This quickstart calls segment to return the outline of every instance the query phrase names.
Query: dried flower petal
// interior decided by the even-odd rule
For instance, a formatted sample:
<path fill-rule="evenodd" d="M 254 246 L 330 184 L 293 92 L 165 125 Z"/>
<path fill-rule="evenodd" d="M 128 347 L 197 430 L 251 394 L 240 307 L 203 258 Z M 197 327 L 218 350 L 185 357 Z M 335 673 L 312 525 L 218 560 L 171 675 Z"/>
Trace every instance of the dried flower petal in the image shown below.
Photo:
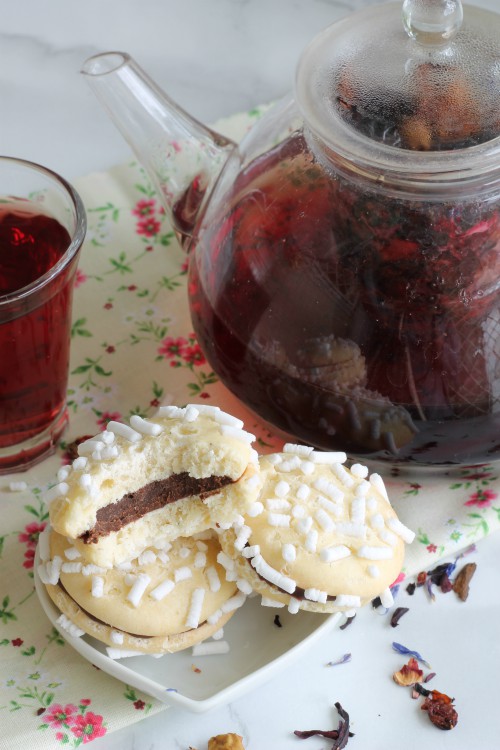
<path fill-rule="evenodd" d="M 453 584 L 453 589 L 462 601 L 466 601 L 469 593 L 469 588 L 470 582 L 475 572 L 477 567 L 476 563 L 467 563 L 460 571 L 456 577 Z"/>
<path fill-rule="evenodd" d="M 401 644 L 396 642 L 392 642 L 392 648 L 400 654 L 405 655 L 411 656 L 428 668 L 431 668 L 430 664 L 425 660 L 423 658 L 417 651 L 411 650 Z"/>
<path fill-rule="evenodd" d="M 273 621 L 274 625 L 278 627 L 278 628 L 282 628 L 283 627 L 278 614 L 276 614 Z"/>
<path fill-rule="evenodd" d="M 416 585 L 419 587 L 424 585 L 426 581 L 427 575 L 428 574 L 424 571 L 421 572 L 417 574 L 417 581 Z"/>
<path fill-rule="evenodd" d="M 390 623 L 391 627 L 397 627 L 401 618 L 409 611 L 409 608 L 403 607 L 398 607 L 393 613 L 391 617 Z"/>
<path fill-rule="evenodd" d="M 191 670 L 195 673 L 201 673 L 202 670 L 195 665 L 193 663 L 191 666 Z"/>
<path fill-rule="evenodd" d="M 423 681 L 425 683 L 429 682 L 432 679 L 436 676 L 436 673 L 434 672 L 429 672 L 425 677 Z"/>
<path fill-rule="evenodd" d="M 320 736 L 334 740 L 331 750 L 342 750 L 347 744 L 349 737 L 355 736 L 349 730 L 349 715 L 343 708 L 339 702 L 335 702 L 335 706 L 341 718 L 337 730 L 307 730 L 303 731 L 299 730 L 295 730 L 294 733 L 299 739 L 307 739 L 313 736 Z"/>
<path fill-rule="evenodd" d="M 334 666 L 342 664 L 349 662 L 352 658 L 352 654 L 350 653 L 346 653 L 339 659 L 335 661 L 331 661 L 326 664 L 326 666 Z"/>
<path fill-rule="evenodd" d="M 414 593 L 416 588 L 416 583 L 414 582 L 410 582 L 406 588 L 407 593 L 411 596 L 413 596 Z"/>
<path fill-rule="evenodd" d="M 416 659 L 412 657 L 399 671 L 393 674 L 393 679 L 398 685 L 405 686 L 411 686 L 419 682 L 423 676 L 423 672 L 419 667 Z"/>

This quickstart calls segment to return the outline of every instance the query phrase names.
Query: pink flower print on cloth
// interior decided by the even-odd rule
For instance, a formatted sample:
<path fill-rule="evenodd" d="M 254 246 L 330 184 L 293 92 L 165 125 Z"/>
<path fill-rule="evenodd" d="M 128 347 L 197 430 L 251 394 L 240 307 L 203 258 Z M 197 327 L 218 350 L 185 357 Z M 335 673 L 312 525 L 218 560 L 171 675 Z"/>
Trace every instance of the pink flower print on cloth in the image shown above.
<path fill-rule="evenodd" d="M 490 507 L 493 501 L 497 499 L 498 496 L 497 493 L 492 490 L 488 489 L 478 489 L 477 492 L 473 493 L 470 497 L 465 503 L 465 506 L 473 506 L 477 507 L 482 508 Z"/>

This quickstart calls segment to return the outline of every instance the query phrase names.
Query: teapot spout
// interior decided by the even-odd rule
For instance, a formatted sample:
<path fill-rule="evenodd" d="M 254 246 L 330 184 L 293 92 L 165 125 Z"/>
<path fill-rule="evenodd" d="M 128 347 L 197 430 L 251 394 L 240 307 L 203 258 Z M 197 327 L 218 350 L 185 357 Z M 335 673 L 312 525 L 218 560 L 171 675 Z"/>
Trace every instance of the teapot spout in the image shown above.
<path fill-rule="evenodd" d="M 226 161 L 236 147 L 234 142 L 211 130 L 193 118 L 168 97 L 128 54 L 120 52 L 106 52 L 89 57 L 83 64 L 82 71 L 95 94 L 146 170 L 184 247 L 188 249 L 197 221 L 202 214 L 213 187 Z"/>

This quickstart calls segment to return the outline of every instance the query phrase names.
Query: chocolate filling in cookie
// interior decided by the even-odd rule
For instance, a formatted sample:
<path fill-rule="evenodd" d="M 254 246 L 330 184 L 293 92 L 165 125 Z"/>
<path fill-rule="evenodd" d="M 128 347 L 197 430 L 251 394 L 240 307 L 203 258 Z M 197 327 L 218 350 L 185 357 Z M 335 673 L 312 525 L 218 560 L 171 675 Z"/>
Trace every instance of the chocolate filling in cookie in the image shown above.
<path fill-rule="evenodd" d="M 96 522 L 94 526 L 79 537 L 86 544 L 97 543 L 99 538 L 120 530 L 125 526 L 141 518 L 148 513 L 161 508 L 176 501 L 193 495 L 203 499 L 225 487 L 234 481 L 228 476 L 213 476 L 205 478 L 193 478 L 186 471 L 163 479 L 154 481 L 132 493 L 128 493 L 115 503 L 111 503 L 99 509 L 96 514 Z"/>

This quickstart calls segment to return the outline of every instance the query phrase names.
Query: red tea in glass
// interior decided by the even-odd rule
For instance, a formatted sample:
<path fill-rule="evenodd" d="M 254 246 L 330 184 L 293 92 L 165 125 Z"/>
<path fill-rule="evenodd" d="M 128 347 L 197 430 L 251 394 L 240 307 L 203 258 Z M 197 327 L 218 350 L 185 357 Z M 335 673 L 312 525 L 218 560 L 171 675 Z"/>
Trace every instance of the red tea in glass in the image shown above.
<path fill-rule="evenodd" d="M 9 159 L 0 159 L 0 191 L 14 182 L 15 188 L 8 196 L 0 197 L 0 472 L 25 469 L 52 451 L 67 422 L 66 393 L 69 359 L 72 293 L 78 255 L 85 231 L 84 215 L 80 200 L 72 188 L 58 177 L 40 167 Z M 27 190 L 28 184 L 36 189 Z"/>

